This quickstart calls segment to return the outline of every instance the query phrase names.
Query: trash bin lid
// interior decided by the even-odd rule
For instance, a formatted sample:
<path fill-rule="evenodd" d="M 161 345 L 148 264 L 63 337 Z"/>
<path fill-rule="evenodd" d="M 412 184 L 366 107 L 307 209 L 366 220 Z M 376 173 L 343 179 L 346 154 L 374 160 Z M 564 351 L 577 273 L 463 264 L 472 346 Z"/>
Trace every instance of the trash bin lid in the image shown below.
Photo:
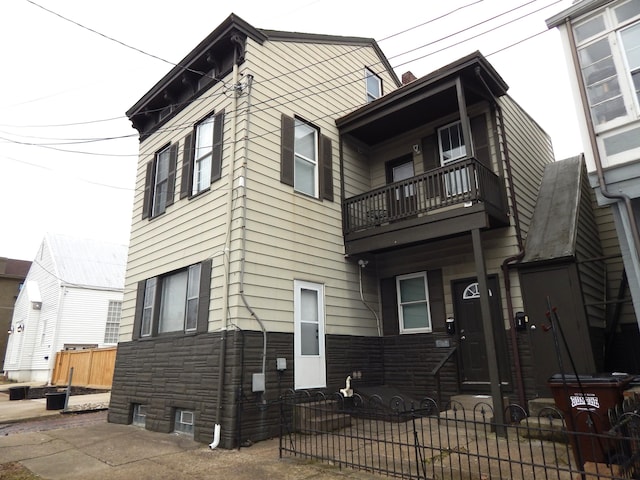
<path fill-rule="evenodd" d="M 612 373 L 606 373 L 584 374 L 577 375 L 573 374 L 555 374 L 550 377 L 548 381 L 549 385 L 568 383 L 575 384 L 579 383 L 584 385 L 593 384 L 624 384 L 629 382 L 634 379 L 634 375 L 618 372 L 614 372 Z"/>

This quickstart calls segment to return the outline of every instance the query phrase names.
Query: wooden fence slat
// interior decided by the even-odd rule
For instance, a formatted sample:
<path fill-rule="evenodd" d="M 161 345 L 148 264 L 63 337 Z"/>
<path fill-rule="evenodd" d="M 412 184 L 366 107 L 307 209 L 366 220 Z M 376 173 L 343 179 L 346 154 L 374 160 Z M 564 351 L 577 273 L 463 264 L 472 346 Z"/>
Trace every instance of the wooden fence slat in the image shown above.
<path fill-rule="evenodd" d="M 110 389 L 112 385 L 116 354 L 117 347 L 108 348 L 68 351 L 58 351 L 54 370 L 52 374 L 52 385 L 67 385 L 70 368 L 73 367 L 74 371 L 72 382 L 73 386 L 79 386 Z"/>

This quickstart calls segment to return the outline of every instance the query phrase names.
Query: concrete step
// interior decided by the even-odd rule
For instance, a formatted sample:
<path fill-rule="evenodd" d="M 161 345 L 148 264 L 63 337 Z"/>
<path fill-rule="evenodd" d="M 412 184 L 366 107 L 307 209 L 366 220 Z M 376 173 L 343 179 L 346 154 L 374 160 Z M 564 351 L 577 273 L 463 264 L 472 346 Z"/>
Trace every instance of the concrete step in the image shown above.
<path fill-rule="evenodd" d="M 541 413 L 546 416 L 552 412 L 549 408 L 555 409 L 556 408 L 555 402 L 553 398 L 544 397 L 540 397 L 528 401 L 528 408 L 530 417 L 538 417 Z"/>
<path fill-rule="evenodd" d="M 480 411 L 484 408 L 487 411 L 487 406 L 493 409 L 493 398 L 489 395 L 479 395 L 461 394 L 459 395 L 455 395 L 450 398 L 450 403 L 448 406 L 449 409 L 463 409 L 470 414 L 476 411 Z M 508 405 L 508 397 L 504 396 L 503 400 L 504 406 Z"/>

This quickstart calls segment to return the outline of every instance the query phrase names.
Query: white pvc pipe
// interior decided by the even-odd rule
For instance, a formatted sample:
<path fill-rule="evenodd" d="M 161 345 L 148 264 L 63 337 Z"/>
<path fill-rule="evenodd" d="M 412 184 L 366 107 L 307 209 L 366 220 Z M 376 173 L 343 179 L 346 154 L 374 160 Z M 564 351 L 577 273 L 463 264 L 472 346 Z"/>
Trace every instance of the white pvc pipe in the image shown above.
<path fill-rule="evenodd" d="M 220 432 L 221 428 L 220 424 L 216 424 L 214 428 L 214 437 L 212 443 L 209 444 L 209 448 L 213 450 L 214 449 L 219 445 L 220 441 Z"/>

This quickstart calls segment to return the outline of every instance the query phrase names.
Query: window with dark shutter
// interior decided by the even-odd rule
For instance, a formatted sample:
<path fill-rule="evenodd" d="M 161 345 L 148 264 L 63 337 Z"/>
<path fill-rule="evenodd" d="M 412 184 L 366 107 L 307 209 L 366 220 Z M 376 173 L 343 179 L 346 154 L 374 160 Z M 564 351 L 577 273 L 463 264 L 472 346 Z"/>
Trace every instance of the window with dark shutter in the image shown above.
<path fill-rule="evenodd" d="M 138 282 L 133 331 L 133 340 L 145 337 L 153 337 L 161 334 L 181 332 L 188 333 L 206 333 L 208 329 L 208 324 L 211 278 L 212 260 L 208 259 L 202 262 L 156 277 Z"/>
<path fill-rule="evenodd" d="M 166 196 L 165 207 L 172 205 L 174 203 L 175 185 L 176 171 L 177 167 L 177 163 L 178 143 L 171 145 L 169 152 L 169 168 L 167 182 L 167 192 Z"/>
<path fill-rule="evenodd" d="M 489 139 L 485 114 L 481 114 L 470 119 L 470 123 L 474 150 L 474 157 L 482 164 L 491 170 L 491 162 L 489 144 Z"/>
<path fill-rule="evenodd" d="M 224 109 L 217 114 L 206 117 L 195 126 L 194 131 L 189 133 L 185 138 L 180 194 L 180 198 L 192 197 L 208 189 L 210 185 L 221 178 L 222 166 L 223 135 L 224 121 Z"/>

